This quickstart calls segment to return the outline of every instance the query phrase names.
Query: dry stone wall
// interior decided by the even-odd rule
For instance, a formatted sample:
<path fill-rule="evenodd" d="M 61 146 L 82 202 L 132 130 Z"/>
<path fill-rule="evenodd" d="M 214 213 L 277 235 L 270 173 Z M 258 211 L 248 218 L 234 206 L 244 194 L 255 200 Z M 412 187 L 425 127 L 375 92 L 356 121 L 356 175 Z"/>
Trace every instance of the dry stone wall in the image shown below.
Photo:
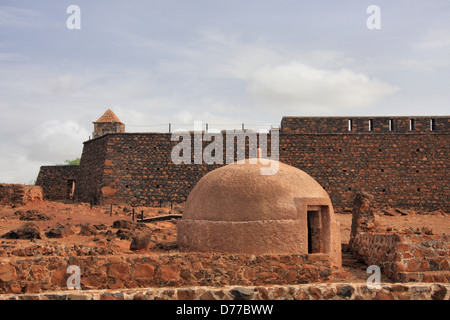
<path fill-rule="evenodd" d="M 380 267 L 383 274 L 395 281 L 402 282 L 435 282 L 450 283 L 450 236 L 444 235 L 408 234 L 388 233 L 384 234 L 380 233 L 361 232 L 354 237 L 352 247 L 352 252 L 354 256 L 369 265 L 376 265 Z"/>
<path fill-rule="evenodd" d="M 220 288 L 214 287 L 161 288 L 148 288 L 113 290 L 72 290 L 34 294 L 14 294 L 0 295 L 0 300 L 450 300 L 450 284 L 382 284 L 381 289 L 369 289 L 366 284 L 356 283 L 357 284 L 337 283 L 335 284 L 314 284 L 259 286 L 229 286 Z"/>
<path fill-rule="evenodd" d="M 36 185 L 42 187 L 45 199 L 52 200 L 59 200 L 66 199 L 70 198 L 70 196 L 72 189 L 71 181 L 76 182 L 78 174 L 79 166 L 76 165 L 72 166 L 68 166 L 63 165 L 59 166 L 41 166 Z"/>
<path fill-rule="evenodd" d="M 0 204 L 7 205 L 24 205 L 29 202 L 38 201 L 43 200 L 43 191 L 41 187 L 37 186 L 31 186 L 16 184 L 0 184 Z"/>
<path fill-rule="evenodd" d="M 326 282 L 331 280 L 332 272 L 330 257 L 324 254 L 304 255 L 231 255 L 191 253 L 190 254 L 177 253 L 171 254 L 112 256 L 104 256 L 100 255 L 64 257 L 39 254 L 32 257 L 8 257 L 0 258 L 0 294 L 15 293 L 37 293 L 50 290 L 67 290 L 67 269 L 69 265 L 75 265 L 81 268 L 81 288 L 85 290 L 92 289 L 107 289 L 157 287 L 214 286 L 239 285 L 294 284 L 316 282 Z"/>

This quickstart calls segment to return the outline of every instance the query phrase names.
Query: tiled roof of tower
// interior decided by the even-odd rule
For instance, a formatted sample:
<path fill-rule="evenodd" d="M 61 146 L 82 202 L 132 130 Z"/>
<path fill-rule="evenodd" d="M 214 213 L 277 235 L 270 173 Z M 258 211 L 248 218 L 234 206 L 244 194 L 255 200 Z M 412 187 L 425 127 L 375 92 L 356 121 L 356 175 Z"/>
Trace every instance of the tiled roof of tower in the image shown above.
<path fill-rule="evenodd" d="M 109 109 L 102 115 L 104 116 L 101 117 L 96 121 L 93 123 L 110 123 L 117 122 L 122 123 L 116 115 Z"/>

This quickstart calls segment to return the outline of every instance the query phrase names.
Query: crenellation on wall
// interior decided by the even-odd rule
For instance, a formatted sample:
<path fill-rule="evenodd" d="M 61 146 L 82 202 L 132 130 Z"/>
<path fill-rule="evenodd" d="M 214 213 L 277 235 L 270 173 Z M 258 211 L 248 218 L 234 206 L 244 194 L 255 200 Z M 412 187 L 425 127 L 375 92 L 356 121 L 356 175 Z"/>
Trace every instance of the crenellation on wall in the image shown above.
<path fill-rule="evenodd" d="M 343 134 L 362 133 L 366 133 L 375 134 L 379 133 L 400 134 L 416 134 L 443 133 L 448 134 L 450 130 L 450 118 L 445 116 L 431 116 L 429 117 L 417 116 L 415 117 L 283 117 L 281 124 L 281 131 L 286 134 L 326 134 L 339 133 Z M 433 120 L 433 131 L 431 124 Z"/>

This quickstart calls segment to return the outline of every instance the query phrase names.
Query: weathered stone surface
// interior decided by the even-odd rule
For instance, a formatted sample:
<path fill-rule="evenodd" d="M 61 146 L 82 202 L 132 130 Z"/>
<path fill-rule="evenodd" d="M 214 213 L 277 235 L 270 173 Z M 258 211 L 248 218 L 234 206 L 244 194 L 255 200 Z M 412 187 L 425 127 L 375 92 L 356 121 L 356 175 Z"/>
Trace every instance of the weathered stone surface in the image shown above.
<path fill-rule="evenodd" d="M 339 285 L 336 287 L 337 291 L 337 295 L 343 298 L 349 298 L 353 295 L 354 289 L 352 286 L 348 285 Z"/>
<path fill-rule="evenodd" d="M 116 220 L 118 221 L 114 221 L 112 227 L 113 225 L 113 228 L 125 229 L 132 230 L 130 229 L 135 229 L 137 224 L 132 221 L 126 220 Z"/>
<path fill-rule="evenodd" d="M 3 235 L 2 234 L 2 238 L 13 239 L 24 239 L 26 240 L 41 239 L 40 228 L 35 224 L 31 222 L 27 222 L 18 228 L 7 233 Z"/>
<path fill-rule="evenodd" d="M 140 265 L 139 265 L 134 268 L 134 279 L 149 279 L 153 278 L 155 270 L 154 266 L 153 266 L 150 264 L 145 263 Z"/>
<path fill-rule="evenodd" d="M 138 234 L 134 236 L 132 241 L 130 245 L 130 250 L 135 250 L 152 249 L 156 247 L 156 245 L 154 241 L 153 233 L 151 231 L 147 231 Z"/>
<path fill-rule="evenodd" d="M 10 264 L 5 264 L 1 266 L 0 267 L 0 280 L 4 282 L 7 282 L 16 280 L 18 277 L 16 270 L 16 268 Z"/>
<path fill-rule="evenodd" d="M 234 300 L 247 300 L 251 299 L 254 294 L 254 289 L 248 288 L 239 287 L 234 289 L 233 288 L 230 292 L 233 296 Z"/>
<path fill-rule="evenodd" d="M 97 234 L 97 230 L 93 225 L 88 223 L 85 223 L 80 225 L 80 230 L 79 235 L 86 236 L 90 236 L 95 235 Z"/>
<path fill-rule="evenodd" d="M 128 229 L 124 229 L 121 228 L 116 232 L 116 236 L 120 238 L 118 239 L 125 240 L 132 240 L 135 233 L 132 231 Z"/>
<path fill-rule="evenodd" d="M 18 215 L 20 220 L 29 221 L 43 221 L 50 220 L 50 217 L 44 213 L 41 213 L 34 209 L 30 210 L 26 210 L 28 211 L 24 212 L 20 210 L 14 213 L 17 215 Z"/>
<path fill-rule="evenodd" d="M 441 282 L 448 283 L 450 280 L 450 264 L 448 258 L 444 258 L 450 256 L 450 248 L 445 244 L 449 241 L 450 237 L 445 235 L 439 236 L 434 234 L 432 239 L 429 235 L 423 234 L 373 233 L 368 232 L 364 233 L 359 233 L 354 239 L 352 251 L 354 255 L 369 265 L 373 264 L 379 266 L 383 274 L 395 281 L 402 282 L 407 282 L 411 281 L 420 282 Z"/>
<path fill-rule="evenodd" d="M 108 266 L 107 273 L 108 277 L 117 278 L 122 280 L 126 280 L 130 278 L 131 276 L 131 269 L 129 265 L 125 263 L 112 263 Z"/>
<path fill-rule="evenodd" d="M 73 298 L 91 300 L 148 300 L 152 299 L 167 300 L 213 300 L 234 298 L 232 292 L 243 290 L 255 293 L 251 296 L 251 300 L 267 300 L 286 299 L 305 300 L 316 299 L 321 295 L 321 299 L 338 300 L 346 299 L 357 300 L 418 300 L 449 299 L 450 284 L 404 284 L 400 290 L 393 289 L 399 285 L 393 284 L 383 284 L 383 288 L 379 290 L 368 290 L 366 284 L 357 283 L 348 285 L 336 284 L 313 284 L 278 286 L 233 286 L 224 288 L 200 287 L 188 287 L 172 289 L 154 287 L 150 288 L 119 290 L 85 290 L 75 293 L 71 291 L 19 294 L 0 295 L 0 300 L 68 300 Z M 333 293 L 339 292 L 338 286 L 342 287 L 349 286 L 345 291 L 353 294 L 338 295 Z"/>
<path fill-rule="evenodd" d="M 67 228 L 61 224 L 60 225 L 59 223 L 54 226 L 48 231 L 44 234 L 49 238 L 64 238 L 71 234 L 73 234 L 72 230 L 69 228 Z"/>
<path fill-rule="evenodd" d="M 39 186 L 29 186 L 18 184 L 0 184 L 0 204 L 7 205 L 17 206 L 21 206 L 26 204 L 30 202 L 39 201 L 43 200 L 43 189 Z"/>
<path fill-rule="evenodd" d="M 448 289 L 443 285 L 436 285 L 436 288 L 431 296 L 432 299 L 435 300 L 444 300 L 445 297 L 448 291 Z"/>
<path fill-rule="evenodd" d="M 175 240 L 174 242 L 164 242 L 156 243 L 156 247 L 163 250 L 173 250 L 178 248 L 178 244 Z"/>
<path fill-rule="evenodd" d="M 370 229 L 375 225 L 375 213 L 374 196 L 366 192 L 358 192 L 354 200 L 352 214 L 352 221 L 350 237 L 349 246 L 352 250 L 353 241 L 357 234 L 361 232 L 366 232 Z"/>

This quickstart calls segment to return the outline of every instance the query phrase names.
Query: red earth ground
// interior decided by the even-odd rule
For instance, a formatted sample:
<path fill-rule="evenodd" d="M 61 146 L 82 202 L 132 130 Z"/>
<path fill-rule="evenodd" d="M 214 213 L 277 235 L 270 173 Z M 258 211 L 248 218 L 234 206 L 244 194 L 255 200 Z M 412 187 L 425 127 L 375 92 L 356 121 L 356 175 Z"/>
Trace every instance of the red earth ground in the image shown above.
<path fill-rule="evenodd" d="M 18 211 L 36 210 L 49 216 L 51 220 L 39 221 L 32 221 L 41 229 L 42 239 L 31 240 L 20 240 L 0 239 L 0 257 L 5 256 L 7 251 L 23 249 L 37 244 L 63 248 L 78 246 L 97 249 L 102 246 L 115 254 L 131 254 L 130 246 L 131 240 L 122 240 L 114 236 L 118 229 L 112 227 L 114 220 L 132 220 L 130 208 L 125 206 L 114 206 L 110 217 L 110 206 L 95 206 L 91 209 L 88 204 L 59 201 L 55 202 L 45 201 L 36 201 L 20 207 L 0 206 L 0 236 L 16 228 L 27 222 L 19 219 Z M 377 221 L 384 225 L 400 230 L 412 228 L 417 229 L 423 227 L 431 228 L 434 234 L 450 234 L 450 215 L 435 211 L 431 214 L 417 214 L 411 211 L 408 215 L 388 216 L 381 214 L 377 216 Z M 176 219 L 172 218 L 170 220 L 146 223 L 153 233 L 155 243 L 176 242 Z M 368 266 L 358 263 L 343 267 L 349 273 L 346 282 L 358 282 L 365 281 L 368 276 L 365 271 Z M 343 244 L 348 243 L 352 218 L 351 214 L 336 213 L 336 217 L 341 225 L 341 239 Z M 75 234 L 62 238 L 53 238 L 49 239 L 45 237 L 45 233 L 57 223 L 68 226 Z M 143 210 L 146 218 L 170 214 L 171 208 L 155 208 L 143 207 L 134 209 L 137 214 Z M 78 235 L 80 228 L 80 224 L 88 224 L 103 225 L 104 229 L 96 235 L 88 236 Z M 383 276 L 382 281 L 391 282 Z M 60 251 L 65 255 L 67 250 L 65 249 Z M 106 235 L 109 230 L 109 237 Z"/>

